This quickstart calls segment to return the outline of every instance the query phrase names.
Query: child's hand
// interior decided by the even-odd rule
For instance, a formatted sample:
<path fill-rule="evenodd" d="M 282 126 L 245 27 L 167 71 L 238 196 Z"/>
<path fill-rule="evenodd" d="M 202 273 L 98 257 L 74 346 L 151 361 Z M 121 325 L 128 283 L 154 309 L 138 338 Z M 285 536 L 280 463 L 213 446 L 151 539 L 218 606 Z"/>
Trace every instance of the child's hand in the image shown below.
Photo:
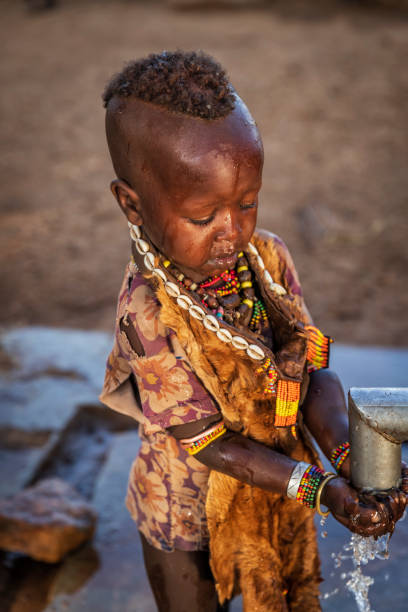
<path fill-rule="evenodd" d="M 366 495 L 360 495 L 347 481 L 340 477 L 331 480 L 325 487 L 322 493 L 322 501 L 331 511 L 334 517 L 351 531 L 363 536 L 380 536 L 388 532 L 392 533 L 396 523 L 402 516 L 408 501 L 408 467 L 403 466 L 402 474 L 403 478 L 401 489 L 394 489 L 387 495 L 382 496 Z"/>
<path fill-rule="evenodd" d="M 401 469 L 401 478 L 402 476 L 401 484 L 400 488 L 407 497 L 408 495 L 408 465 L 404 462 L 402 462 Z"/>

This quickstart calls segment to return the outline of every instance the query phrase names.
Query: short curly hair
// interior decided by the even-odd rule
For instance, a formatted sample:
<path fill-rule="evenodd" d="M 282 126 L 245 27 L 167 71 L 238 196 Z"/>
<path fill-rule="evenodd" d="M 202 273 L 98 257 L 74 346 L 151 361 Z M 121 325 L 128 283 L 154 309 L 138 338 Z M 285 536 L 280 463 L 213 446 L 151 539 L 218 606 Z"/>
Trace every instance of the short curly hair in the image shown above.
<path fill-rule="evenodd" d="M 228 115 L 235 106 L 234 91 L 223 68 L 212 57 L 201 51 L 184 52 L 180 51 L 170 52 L 164 51 L 159 54 L 151 54 L 147 57 L 128 63 L 121 72 L 113 76 L 102 95 L 105 109 L 113 97 L 133 97 L 162 106 L 170 110 L 206 119 L 214 119 Z"/>

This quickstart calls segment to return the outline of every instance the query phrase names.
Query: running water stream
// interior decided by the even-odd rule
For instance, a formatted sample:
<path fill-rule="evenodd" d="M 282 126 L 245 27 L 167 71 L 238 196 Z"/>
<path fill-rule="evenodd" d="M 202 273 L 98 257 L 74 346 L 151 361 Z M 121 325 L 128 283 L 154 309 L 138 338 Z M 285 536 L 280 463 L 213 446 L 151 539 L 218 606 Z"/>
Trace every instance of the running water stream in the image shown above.
<path fill-rule="evenodd" d="M 370 605 L 368 594 L 369 587 L 374 583 L 374 579 L 371 577 L 362 573 L 361 566 L 366 565 L 369 561 L 377 558 L 383 560 L 388 559 L 389 555 L 388 549 L 390 534 L 378 537 L 377 541 L 374 537 L 364 537 L 356 534 L 352 534 L 349 544 L 344 546 L 345 551 L 351 551 L 353 564 L 354 569 L 345 576 L 348 577 L 346 584 L 347 589 L 354 595 L 358 608 L 359 612 L 374 612 Z"/>
<path fill-rule="evenodd" d="M 390 533 L 377 538 L 360 536 L 356 534 L 352 534 L 348 543 L 345 544 L 339 553 L 332 553 L 335 569 L 340 568 L 345 561 L 351 561 L 353 567 L 352 571 L 342 572 L 340 576 L 342 580 L 346 581 L 345 585 L 348 591 L 354 596 L 357 606 L 359 612 L 375 612 L 370 604 L 368 593 L 371 585 L 374 584 L 374 578 L 368 575 L 363 574 L 362 567 L 375 559 L 385 560 L 389 558 L 389 547 Z M 334 590 L 321 596 L 324 600 L 337 594 L 340 590 L 336 587 Z M 321 537 L 327 538 L 327 531 L 321 531 Z M 322 529 L 325 525 L 325 518 L 320 521 Z"/>

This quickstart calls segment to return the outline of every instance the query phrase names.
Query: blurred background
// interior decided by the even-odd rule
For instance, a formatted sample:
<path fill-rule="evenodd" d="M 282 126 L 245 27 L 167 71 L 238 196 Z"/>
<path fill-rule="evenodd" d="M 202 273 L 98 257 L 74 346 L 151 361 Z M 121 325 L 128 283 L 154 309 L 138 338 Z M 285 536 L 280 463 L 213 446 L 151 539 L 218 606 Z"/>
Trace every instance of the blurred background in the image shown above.
<path fill-rule="evenodd" d="M 407 386 L 408 356 L 408 168 L 408 0 L 58 0 L 0 0 L 1 22 L 0 207 L 0 610 L 6 612 L 152 612 L 156 609 L 146 579 L 137 532 L 123 504 L 129 467 L 140 446 L 135 421 L 102 407 L 97 400 L 112 339 L 117 294 L 130 251 L 128 227 L 108 188 L 113 175 L 105 141 L 101 94 L 108 79 L 129 60 L 167 49 L 203 49 L 221 62 L 258 123 L 264 141 L 265 165 L 259 224 L 284 238 L 298 267 L 306 299 L 317 325 L 334 337 L 333 364 L 346 390 L 352 386 Z M 346 586 L 352 557 L 342 563 L 350 533 L 330 518 L 326 527 L 318 527 L 323 566 L 322 603 L 324 612 L 358 609 Z M 376 610 L 407 611 L 406 574 L 408 523 L 403 522 L 392 540 L 390 562 L 374 561 L 367 572 L 376 578 L 370 595 Z M 56 543 L 55 522 L 60 525 L 62 548 L 51 564 L 45 553 Z M 81 495 L 83 528 L 69 503 Z M 70 530 L 89 541 L 76 550 Z M 241 612 L 240 599 L 234 601 L 231 612 Z M 48 486 L 46 499 L 39 488 Z"/>
<path fill-rule="evenodd" d="M 62 0 L 56 2 L 2 0 L 1 111 L 1 228 L 0 251 L 2 305 L 0 324 L 64 326 L 112 331 L 118 289 L 130 249 L 127 226 L 109 191 L 112 170 L 105 143 L 101 93 L 108 79 L 130 59 L 166 49 L 203 49 L 220 60 L 258 123 L 265 145 L 265 167 L 259 224 L 283 236 L 294 256 L 309 307 L 318 325 L 339 341 L 389 346 L 408 345 L 408 293 L 406 289 L 408 209 L 407 202 L 408 4 L 402 1 L 312 0 L 229 0 L 209 3 L 204 0 Z"/>

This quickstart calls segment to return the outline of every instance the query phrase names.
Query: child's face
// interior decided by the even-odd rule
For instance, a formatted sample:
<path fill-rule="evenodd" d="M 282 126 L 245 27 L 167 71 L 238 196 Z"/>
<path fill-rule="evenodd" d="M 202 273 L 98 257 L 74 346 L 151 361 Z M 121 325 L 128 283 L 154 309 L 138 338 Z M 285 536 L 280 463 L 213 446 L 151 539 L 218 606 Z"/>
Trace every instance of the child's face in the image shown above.
<path fill-rule="evenodd" d="M 174 126 L 174 115 L 171 122 L 162 122 L 158 131 L 152 135 L 144 162 L 144 180 L 139 182 L 139 189 L 131 184 L 139 199 L 138 206 L 143 228 L 155 246 L 178 266 L 187 276 L 197 281 L 219 273 L 235 265 L 238 252 L 246 247 L 254 231 L 257 216 L 258 194 L 261 184 L 263 157 L 262 144 L 256 127 L 245 106 L 240 100 L 236 109 L 225 118 L 210 122 L 189 117 L 183 118 Z M 131 222 L 135 221 L 129 211 L 125 211 Z"/>

